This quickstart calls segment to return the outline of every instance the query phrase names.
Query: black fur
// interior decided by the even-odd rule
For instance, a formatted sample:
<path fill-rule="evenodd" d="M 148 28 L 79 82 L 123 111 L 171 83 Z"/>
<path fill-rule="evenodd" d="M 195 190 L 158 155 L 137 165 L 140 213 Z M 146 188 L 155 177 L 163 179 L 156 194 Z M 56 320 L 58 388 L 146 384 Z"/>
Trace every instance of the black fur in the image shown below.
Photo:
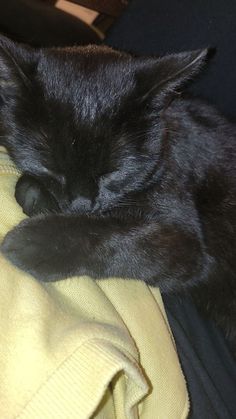
<path fill-rule="evenodd" d="M 16 187 L 16 198 L 28 215 L 33 215 L 7 234 L 1 248 L 3 254 L 17 266 L 43 281 L 52 281 L 75 275 L 89 275 L 95 278 L 114 277 L 137 278 L 158 286 L 164 292 L 191 292 L 198 302 L 223 329 L 236 353 L 236 154 L 235 127 L 209 106 L 197 100 L 183 98 L 179 93 L 182 86 L 200 70 L 206 59 L 208 51 L 196 51 L 159 58 L 136 57 L 104 47 L 89 46 L 64 49 L 33 50 L 2 38 L 0 42 L 0 139 L 23 174 Z"/>

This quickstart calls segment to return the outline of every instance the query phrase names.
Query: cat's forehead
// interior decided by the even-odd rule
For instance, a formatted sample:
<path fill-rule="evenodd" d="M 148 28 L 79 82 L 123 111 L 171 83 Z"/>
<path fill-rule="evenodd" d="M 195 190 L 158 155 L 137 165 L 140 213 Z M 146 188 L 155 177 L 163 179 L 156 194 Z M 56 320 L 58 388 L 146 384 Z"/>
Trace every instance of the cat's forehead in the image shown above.
<path fill-rule="evenodd" d="M 96 46 L 92 46 L 44 50 L 38 64 L 38 76 L 44 87 L 49 94 L 72 97 L 79 95 L 84 97 L 89 96 L 93 96 L 101 99 L 104 95 L 112 97 L 121 95 L 132 87 L 132 58 L 128 54 L 119 52 L 104 46 Z"/>

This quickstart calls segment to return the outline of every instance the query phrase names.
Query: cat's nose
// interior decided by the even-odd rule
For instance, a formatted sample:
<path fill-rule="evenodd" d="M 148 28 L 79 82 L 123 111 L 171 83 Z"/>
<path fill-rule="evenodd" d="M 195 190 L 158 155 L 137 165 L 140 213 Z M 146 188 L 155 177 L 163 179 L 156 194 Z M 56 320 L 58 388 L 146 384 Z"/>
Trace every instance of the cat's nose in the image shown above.
<path fill-rule="evenodd" d="M 72 200 L 69 207 L 72 212 L 79 213 L 84 213 L 92 210 L 92 202 L 89 198 L 81 196 L 80 196 L 73 200 Z"/>

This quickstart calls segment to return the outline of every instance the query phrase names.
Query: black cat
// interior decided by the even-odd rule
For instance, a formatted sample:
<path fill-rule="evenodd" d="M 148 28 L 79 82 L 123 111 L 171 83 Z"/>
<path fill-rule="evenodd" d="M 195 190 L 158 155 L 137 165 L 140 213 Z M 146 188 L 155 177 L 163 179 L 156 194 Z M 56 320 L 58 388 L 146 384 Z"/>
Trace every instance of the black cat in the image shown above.
<path fill-rule="evenodd" d="M 158 58 L 135 57 L 104 47 L 91 46 L 62 49 L 33 50 L 2 38 L 0 44 L 0 139 L 23 174 L 16 187 L 16 198 L 30 218 L 22 222 L 6 236 L 1 248 L 2 253 L 17 266 L 43 281 L 53 281 L 74 275 L 89 275 L 95 278 L 114 277 L 136 278 L 157 286 L 164 292 L 191 292 L 198 302 L 223 329 L 236 353 L 236 150 L 235 127 L 211 107 L 199 101 L 181 97 L 178 90 L 200 70 L 206 61 L 207 50 L 189 52 Z"/>

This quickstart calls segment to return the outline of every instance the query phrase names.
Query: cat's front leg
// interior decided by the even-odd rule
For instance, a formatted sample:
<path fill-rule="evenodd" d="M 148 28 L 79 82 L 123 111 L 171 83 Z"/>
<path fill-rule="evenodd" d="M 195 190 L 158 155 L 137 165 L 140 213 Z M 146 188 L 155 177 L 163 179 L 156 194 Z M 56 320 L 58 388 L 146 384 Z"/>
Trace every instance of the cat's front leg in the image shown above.
<path fill-rule="evenodd" d="M 77 254 L 79 258 L 78 249 L 79 238 L 73 237 L 68 226 L 71 220 L 63 216 L 47 215 L 41 215 L 23 221 L 6 235 L 1 246 L 1 252 L 16 266 L 40 280 L 45 281 L 53 281 L 58 279 L 62 279 L 68 276 L 72 276 L 74 272 L 74 261 Z M 74 246 L 73 240 L 76 240 L 76 246 Z M 76 256 L 74 253 L 76 250 Z"/>
<path fill-rule="evenodd" d="M 140 221 L 129 220 L 125 224 L 116 218 L 101 218 L 81 216 L 48 215 L 35 217 L 22 222 L 6 236 L 1 247 L 2 253 L 15 265 L 43 281 L 52 281 L 75 275 L 89 275 L 95 278 L 113 277 L 134 278 L 141 279 L 152 285 L 158 285 L 164 289 L 175 289 L 185 282 L 195 281 L 205 275 L 208 261 L 201 244 L 196 234 L 180 228 L 174 225 L 161 225 L 156 222 L 145 224 Z"/>

